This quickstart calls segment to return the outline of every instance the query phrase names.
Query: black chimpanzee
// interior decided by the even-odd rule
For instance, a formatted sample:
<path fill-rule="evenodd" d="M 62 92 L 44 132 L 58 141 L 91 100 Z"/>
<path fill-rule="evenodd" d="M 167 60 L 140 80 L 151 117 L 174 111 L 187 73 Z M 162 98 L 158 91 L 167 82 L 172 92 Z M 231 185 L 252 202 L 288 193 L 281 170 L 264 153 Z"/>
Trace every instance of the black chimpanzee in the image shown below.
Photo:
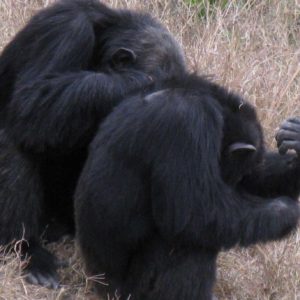
<path fill-rule="evenodd" d="M 82 166 L 86 157 L 86 148 L 94 135 L 98 124 L 125 95 L 144 86 L 153 80 L 159 80 L 186 71 L 182 50 L 164 27 L 148 15 L 126 10 L 117 10 L 109 8 L 95 0 L 64 0 L 36 14 L 30 21 L 5 48 L 0 58 L 0 208 L 0 245 L 23 238 L 29 243 L 22 243 L 22 255 L 30 255 L 31 259 L 27 268 L 29 281 L 56 288 L 58 282 L 56 273 L 55 258 L 40 245 L 39 236 L 44 229 L 43 225 L 48 224 L 54 228 L 51 232 L 70 232 L 74 224 L 72 196 Z"/>
<path fill-rule="evenodd" d="M 121 103 L 104 121 L 90 146 L 89 154 L 75 192 L 75 218 L 79 243 L 89 274 L 105 273 L 109 286 L 97 285 L 100 294 L 115 293 L 122 299 L 139 300 L 207 300 L 212 299 L 212 291 L 215 275 L 215 263 L 218 252 L 222 249 L 228 249 L 236 245 L 246 246 L 259 242 L 280 239 L 296 227 L 299 216 L 297 199 L 300 189 L 300 161 L 293 155 L 283 156 L 265 151 L 262 131 L 253 107 L 238 96 L 217 85 L 195 75 L 189 75 L 161 83 Z"/>

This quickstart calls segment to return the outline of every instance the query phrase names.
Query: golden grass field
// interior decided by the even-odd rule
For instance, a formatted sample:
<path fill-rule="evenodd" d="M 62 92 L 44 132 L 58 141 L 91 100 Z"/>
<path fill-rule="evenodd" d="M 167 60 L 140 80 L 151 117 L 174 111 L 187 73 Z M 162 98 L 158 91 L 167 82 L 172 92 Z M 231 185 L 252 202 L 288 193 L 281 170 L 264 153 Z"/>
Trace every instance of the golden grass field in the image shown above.
<path fill-rule="evenodd" d="M 273 137 L 275 129 L 286 117 L 300 114 L 300 0 L 239 0 L 217 1 L 213 6 L 209 0 L 198 1 L 170 0 L 113 0 L 105 2 L 114 7 L 125 7 L 144 10 L 157 16 L 177 38 L 184 48 L 190 68 L 204 74 L 209 74 L 217 81 L 242 94 L 256 106 L 265 131 L 265 135 L 270 148 L 275 146 Z M 288 239 L 281 242 L 259 245 L 245 250 L 237 249 L 221 254 L 218 263 L 218 276 L 215 292 L 219 300 L 230 299 L 249 300 L 256 299 L 285 300 L 300 299 L 300 229 Z M 86 278 L 79 260 L 76 256 L 73 241 L 67 240 L 61 243 L 49 245 L 51 249 L 70 263 L 70 267 L 61 271 L 62 288 L 55 291 L 26 284 L 19 272 L 23 266 L 15 256 L 0 257 L 0 300 L 69 299 L 96 299 L 89 290 L 91 278 Z M 54 0 L 0 0 L 0 52 L 3 47 L 37 10 L 50 4 Z M 217 4 L 226 2 L 226 6 Z M 202 19 L 198 15 L 200 10 Z"/>

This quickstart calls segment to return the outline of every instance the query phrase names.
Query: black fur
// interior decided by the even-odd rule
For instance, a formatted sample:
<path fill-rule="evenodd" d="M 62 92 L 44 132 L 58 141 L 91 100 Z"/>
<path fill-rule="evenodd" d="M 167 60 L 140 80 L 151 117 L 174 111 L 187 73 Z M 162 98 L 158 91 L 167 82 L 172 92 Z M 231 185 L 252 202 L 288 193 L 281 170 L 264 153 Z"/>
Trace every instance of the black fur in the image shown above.
<path fill-rule="evenodd" d="M 185 71 L 185 66 L 182 51 L 165 28 L 148 15 L 124 10 L 111 9 L 95 0 L 64 0 L 36 14 L 30 21 L 5 48 L 0 58 L 0 157 L 1 186 L 0 191 L 0 240 L 1 244 L 24 238 L 29 242 L 23 248 L 24 255 L 32 255 L 31 262 L 35 262 L 34 270 L 28 278 L 33 282 L 56 287 L 57 283 L 53 259 L 49 259 L 50 254 L 39 245 L 39 236 L 44 230 L 44 225 L 48 225 L 52 238 L 58 238 L 60 233 L 73 232 L 73 207 L 72 198 L 78 176 L 86 157 L 86 148 L 93 137 L 98 124 L 125 95 L 144 86 L 153 80 L 159 80 Z M 29 264 L 27 270 L 31 271 L 33 266 Z M 56 233 L 57 228 L 61 228 L 60 232 Z"/>
<path fill-rule="evenodd" d="M 299 177 L 300 161 L 265 152 L 262 131 L 253 107 L 238 96 L 202 78 L 193 75 L 159 84 L 146 93 L 140 93 L 119 105 L 102 124 L 90 147 L 89 154 L 75 193 L 75 210 L 78 239 L 88 272 L 93 275 L 105 273 L 109 286 L 96 285 L 101 295 L 118 293 L 124 299 L 131 295 L 130 300 L 153 300 L 212 299 L 212 291 L 215 275 L 215 263 L 218 252 L 222 249 L 228 249 L 236 245 L 246 246 L 259 242 L 280 239 L 294 229 L 298 221 L 299 211 L 296 199 L 300 190 Z M 242 141 L 249 146 L 230 153 L 231 146 Z M 280 187 L 264 184 L 263 180 L 269 181 L 270 177 L 275 182 L 283 182 Z M 244 185 L 246 177 L 248 185 Z"/>

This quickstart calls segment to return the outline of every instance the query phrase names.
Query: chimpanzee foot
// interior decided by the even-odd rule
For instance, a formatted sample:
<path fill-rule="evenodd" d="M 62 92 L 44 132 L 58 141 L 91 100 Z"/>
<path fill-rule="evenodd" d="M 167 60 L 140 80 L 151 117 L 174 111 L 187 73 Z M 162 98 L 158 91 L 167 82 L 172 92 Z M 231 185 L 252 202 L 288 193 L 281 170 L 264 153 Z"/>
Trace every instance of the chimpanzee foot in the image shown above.
<path fill-rule="evenodd" d="M 31 284 L 40 285 L 49 288 L 57 289 L 60 286 L 59 281 L 59 277 L 57 273 L 57 268 L 62 266 L 56 257 L 45 249 L 40 246 L 36 246 L 35 248 L 30 251 L 30 257 L 27 265 L 24 270 L 25 277 L 26 281 Z"/>
<path fill-rule="evenodd" d="M 44 226 L 44 230 L 41 233 L 42 238 L 45 242 L 49 243 L 56 242 L 67 236 L 73 237 L 75 233 L 73 227 L 69 225 L 63 224 L 56 220 L 57 219 L 52 219 Z"/>

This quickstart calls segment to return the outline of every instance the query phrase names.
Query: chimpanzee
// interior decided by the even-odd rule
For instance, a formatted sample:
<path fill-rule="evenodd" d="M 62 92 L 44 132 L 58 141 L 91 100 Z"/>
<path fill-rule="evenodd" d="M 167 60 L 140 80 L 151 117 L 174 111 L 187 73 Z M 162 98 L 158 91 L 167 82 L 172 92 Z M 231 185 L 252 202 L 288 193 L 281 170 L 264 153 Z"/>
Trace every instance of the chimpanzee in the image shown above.
<path fill-rule="evenodd" d="M 127 10 L 112 9 L 95 0 L 63 0 L 35 15 L 7 46 L 0 57 L 0 183 L 0 244 L 5 244 L 22 238 L 26 240 L 21 246 L 22 256 L 32 256 L 26 270 L 28 274 L 27 278 L 30 282 L 56 288 L 58 284 L 55 258 L 39 244 L 39 236 L 44 230 L 44 225 L 48 224 L 49 230 L 48 239 L 54 239 L 61 234 L 72 231 L 74 225 L 72 197 L 81 168 L 85 160 L 87 147 L 95 133 L 99 122 L 129 93 L 146 85 L 152 81 L 170 77 L 185 72 L 185 64 L 182 50 L 167 30 L 149 15 Z"/>
<path fill-rule="evenodd" d="M 116 294 L 118 299 L 142 300 L 212 300 L 212 289 L 215 277 L 215 266 L 218 253 L 221 249 L 228 249 L 236 245 L 246 246 L 259 242 L 280 239 L 296 227 L 299 216 L 297 199 L 300 189 L 300 163 L 295 155 L 280 156 L 276 153 L 270 153 L 265 150 L 262 130 L 253 107 L 239 96 L 216 84 L 196 75 L 184 75 L 176 79 L 161 82 L 121 103 L 102 123 L 89 149 L 89 153 L 75 192 L 75 216 L 78 241 L 89 275 L 105 273 L 108 286 L 97 284 L 99 295 Z"/>

